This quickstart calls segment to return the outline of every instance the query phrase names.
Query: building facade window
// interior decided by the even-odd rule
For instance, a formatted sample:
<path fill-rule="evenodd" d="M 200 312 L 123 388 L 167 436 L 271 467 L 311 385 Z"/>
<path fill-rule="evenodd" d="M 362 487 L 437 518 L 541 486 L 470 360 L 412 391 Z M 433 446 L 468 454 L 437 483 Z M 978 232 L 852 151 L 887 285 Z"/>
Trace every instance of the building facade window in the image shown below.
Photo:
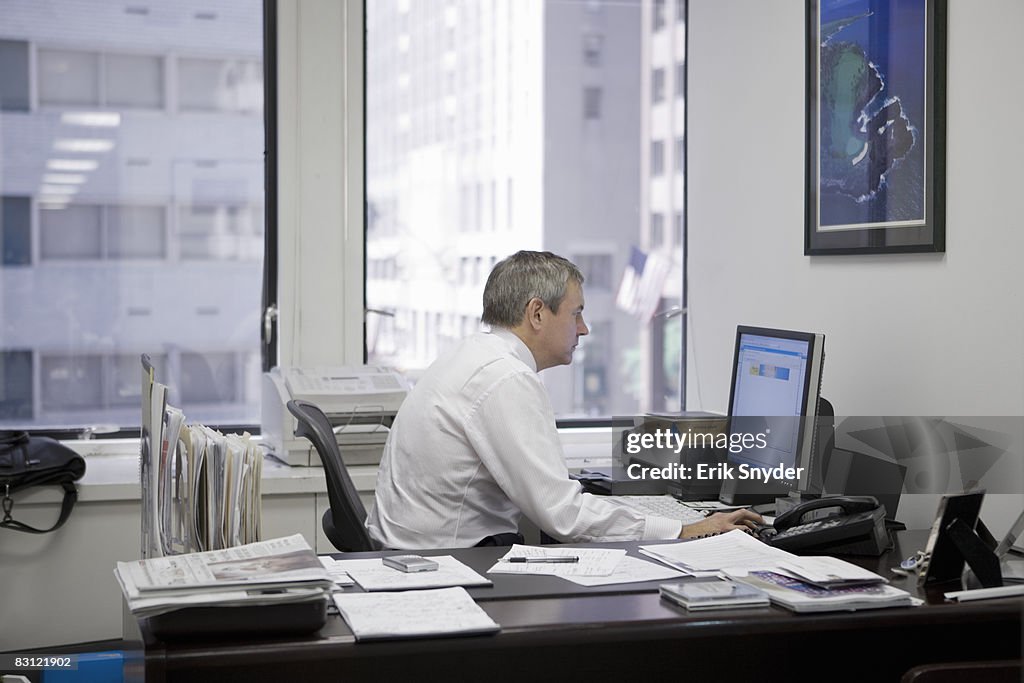
<path fill-rule="evenodd" d="M 190 420 L 211 424 L 257 424 L 259 417 L 259 319 L 264 233 L 263 8 L 262 0 L 210 0 L 202 12 L 170 2 L 156 13 L 112 11 L 104 0 L 60 3 L 16 3 L 4 9 L 5 36 L 0 42 L 0 243 L 0 305 L 6 324 L 0 328 L 0 428 L 73 428 L 103 423 L 138 429 L 141 353 L 155 360 L 159 377 Z"/>
<path fill-rule="evenodd" d="M 660 140 L 655 140 L 650 142 L 650 176 L 655 177 L 663 175 L 665 168 L 665 158 L 664 141 Z"/>
<path fill-rule="evenodd" d="M 665 97 L 665 72 L 664 68 L 654 68 L 651 73 L 651 99 L 653 105 L 664 101 Z"/>
<path fill-rule="evenodd" d="M 665 27 L 666 23 L 666 0 L 653 0 L 652 7 L 652 30 L 656 32 Z"/>

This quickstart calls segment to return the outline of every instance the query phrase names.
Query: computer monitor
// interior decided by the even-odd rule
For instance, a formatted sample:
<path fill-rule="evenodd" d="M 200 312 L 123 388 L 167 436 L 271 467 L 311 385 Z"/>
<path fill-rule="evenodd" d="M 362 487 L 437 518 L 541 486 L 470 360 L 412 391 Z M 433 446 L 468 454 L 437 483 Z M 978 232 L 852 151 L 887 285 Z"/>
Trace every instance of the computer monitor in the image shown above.
<path fill-rule="evenodd" d="M 815 433 L 824 355 L 824 336 L 820 334 L 744 326 L 737 326 L 729 410 L 729 446 L 727 476 L 723 476 L 720 500 L 729 505 L 752 505 L 773 502 L 775 498 L 794 492 L 820 493 L 820 479 L 815 456 Z"/>

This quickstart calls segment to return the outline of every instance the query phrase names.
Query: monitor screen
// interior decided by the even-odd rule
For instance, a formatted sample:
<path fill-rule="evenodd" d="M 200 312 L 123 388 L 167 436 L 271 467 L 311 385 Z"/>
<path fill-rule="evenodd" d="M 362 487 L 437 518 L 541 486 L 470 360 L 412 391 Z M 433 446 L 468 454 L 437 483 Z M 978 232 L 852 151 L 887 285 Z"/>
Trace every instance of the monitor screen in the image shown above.
<path fill-rule="evenodd" d="M 729 504 L 755 504 L 772 502 L 775 497 L 794 491 L 809 491 L 816 475 L 813 455 L 815 420 L 817 414 L 824 349 L 824 336 L 819 334 L 740 326 L 737 329 L 729 410 L 730 444 L 727 475 L 723 477 L 721 500 Z"/>

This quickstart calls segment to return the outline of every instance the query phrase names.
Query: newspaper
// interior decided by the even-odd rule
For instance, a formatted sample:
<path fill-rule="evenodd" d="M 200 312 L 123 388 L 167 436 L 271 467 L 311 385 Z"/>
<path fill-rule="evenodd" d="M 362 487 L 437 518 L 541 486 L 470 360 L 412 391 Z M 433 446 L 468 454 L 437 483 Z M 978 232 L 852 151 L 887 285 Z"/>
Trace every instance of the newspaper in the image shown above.
<path fill-rule="evenodd" d="M 219 550 L 117 563 L 115 573 L 132 614 L 139 616 L 151 616 L 190 606 L 223 605 L 247 605 L 327 599 L 332 585 L 331 576 L 301 535 L 296 535 Z"/>

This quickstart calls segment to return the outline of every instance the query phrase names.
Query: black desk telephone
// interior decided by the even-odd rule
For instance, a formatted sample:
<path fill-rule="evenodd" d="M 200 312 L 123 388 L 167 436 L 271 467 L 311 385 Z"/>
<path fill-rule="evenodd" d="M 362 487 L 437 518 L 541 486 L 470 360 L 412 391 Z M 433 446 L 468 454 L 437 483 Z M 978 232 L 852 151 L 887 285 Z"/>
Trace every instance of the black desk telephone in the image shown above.
<path fill-rule="evenodd" d="M 762 540 L 775 547 L 789 551 L 806 554 L 842 554 L 879 556 L 888 548 L 889 538 L 885 526 L 885 510 L 873 496 L 848 496 L 819 498 L 805 502 L 777 517 L 773 527 L 762 529 L 759 534 Z M 804 521 L 809 512 L 837 507 L 838 513 Z"/>

